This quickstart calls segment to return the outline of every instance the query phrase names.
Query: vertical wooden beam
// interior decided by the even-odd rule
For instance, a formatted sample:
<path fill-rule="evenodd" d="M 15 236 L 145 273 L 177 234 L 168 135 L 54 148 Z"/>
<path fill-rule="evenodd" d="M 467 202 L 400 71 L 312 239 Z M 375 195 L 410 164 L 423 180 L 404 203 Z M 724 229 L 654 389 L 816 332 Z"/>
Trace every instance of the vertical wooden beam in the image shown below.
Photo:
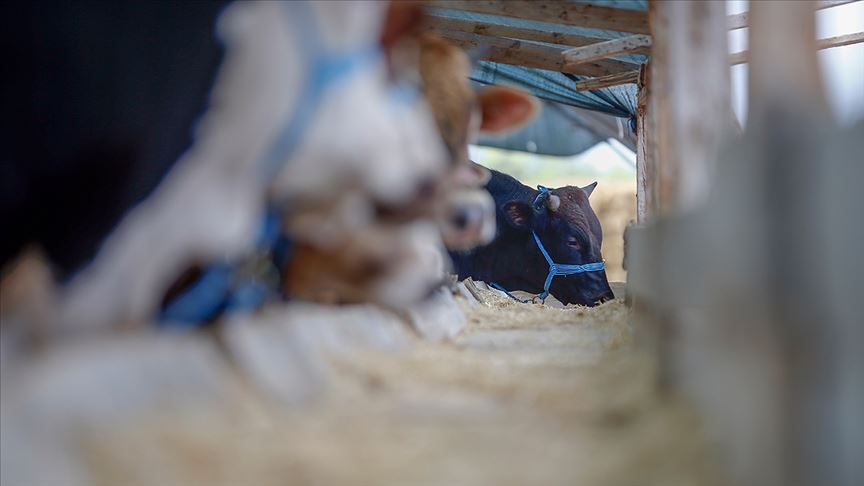
<path fill-rule="evenodd" d="M 653 39 L 651 79 L 652 86 L 648 109 L 654 122 L 657 157 L 656 185 L 658 205 L 661 212 L 675 212 L 695 207 L 705 201 L 712 173 L 712 160 L 729 130 L 732 117 L 724 2 L 674 2 L 652 1 L 649 5 Z"/>
<path fill-rule="evenodd" d="M 644 224 L 649 213 L 653 213 L 656 208 L 656 193 L 650 183 L 655 180 L 655 168 L 656 160 L 653 155 L 654 144 L 650 137 L 651 130 L 648 126 L 651 120 L 647 110 L 650 87 L 650 65 L 647 63 L 642 65 L 640 72 L 637 95 L 636 169 L 637 187 L 636 195 L 637 201 L 637 224 Z"/>

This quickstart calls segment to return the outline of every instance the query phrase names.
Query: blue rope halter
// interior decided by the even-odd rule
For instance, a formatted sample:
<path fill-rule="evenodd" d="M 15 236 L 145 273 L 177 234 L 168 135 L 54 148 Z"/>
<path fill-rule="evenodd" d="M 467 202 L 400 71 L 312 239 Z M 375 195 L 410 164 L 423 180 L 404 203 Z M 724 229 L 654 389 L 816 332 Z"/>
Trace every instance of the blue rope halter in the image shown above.
<path fill-rule="evenodd" d="M 261 177 L 265 182 L 273 178 L 298 147 L 326 93 L 342 80 L 362 68 L 370 68 L 383 61 L 383 53 L 377 43 L 364 46 L 348 52 L 330 52 L 318 36 L 319 28 L 309 2 L 285 2 L 283 12 L 301 52 L 306 67 L 294 110 L 283 123 L 274 142 L 258 162 Z M 231 261 L 210 265 L 196 282 L 164 307 L 159 317 L 162 324 L 172 323 L 172 327 L 193 327 L 226 312 L 256 309 L 277 292 L 273 287 L 278 286 L 279 272 L 290 254 L 291 242 L 280 234 L 280 213 L 273 208 L 268 208 L 262 218 L 259 237 L 256 246 L 256 255 L 273 259 L 271 267 L 264 273 L 271 274 L 274 270 L 277 275 L 250 275 Z M 412 86 L 400 85 L 391 87 L 390 100 L 395 103 L 408 104 L 419 99 L 419 88 Z"/>
<path fill-rule="evenodd" d="M 555 276 L 564 276 L 596 271 L 600 271 L 605 269 L 605 262 L 596 262 L 584 264 L 559 264 L 554 262 L 546 250 L 536 232 L 531 230 L 533 238 L 549 266 L 548 273 L 544 283 L 544 291 L 537 297 L 543 302 L 550 293 L 550 286 Z M 541 185 L 537 185 L 539 193 L 535 198 L 532 205 L 536 206 L 543 195 L 549 193 L 549 189 Z M 495 282 L 491 282 L 492 286 L 504 292 L 510 297 L 525 304 L 528 300 L 519 299 Z"/>

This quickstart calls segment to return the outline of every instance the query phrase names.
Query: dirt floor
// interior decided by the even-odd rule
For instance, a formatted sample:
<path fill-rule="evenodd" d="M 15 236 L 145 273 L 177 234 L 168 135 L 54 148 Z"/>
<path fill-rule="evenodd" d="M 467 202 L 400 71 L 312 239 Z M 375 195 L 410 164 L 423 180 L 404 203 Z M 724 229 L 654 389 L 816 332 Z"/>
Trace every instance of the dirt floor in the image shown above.
<path fill-rule="evenodd" d="M 193 416 L 154 420 L 84 441 L 88 460 L 99 484 L 226 485 L 348 484 L 353 485 L 404 484 L 454 484 L 705 485 L 720 484 L 695 420 L 683 404 L 655 394 L 655 368 L 652 361 L 632 348 L 633 333 L 623 301 L 616 300 L 593 309 L 579 308 L 554 309 L 540 305 L 520 304 L 481 290 L 488 303 L 471 305 L 460 299 L 469 324 L 452 343 L 420 343 L 402 352 L 361 352 L 331 357 L 326 396 L 305 406 L 285 409 L 251 398 L 242 413 L 200 411 Z"/>

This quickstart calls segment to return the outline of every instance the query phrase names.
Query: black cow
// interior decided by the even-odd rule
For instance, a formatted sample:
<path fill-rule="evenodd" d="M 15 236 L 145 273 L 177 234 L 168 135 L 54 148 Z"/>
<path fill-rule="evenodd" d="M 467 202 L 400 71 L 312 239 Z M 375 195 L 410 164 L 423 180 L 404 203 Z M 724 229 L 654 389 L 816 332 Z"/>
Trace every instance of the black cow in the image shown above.
<path fill-rule="evenodd" d="M 204 109 L 212 81 L 222 57 L 222 49 L 213 33 L 214 22 L 227 0 L 179 2 L 107 2 L 103 1 L 11 2 L 0 9 L 0 42 L 4 48 L 6 69 L 0 93 L 4 108 L 3 153 L 0 159 L 0 212 L 4 233 L 0 248 L 0 266 L 13 258 L 28 242 L 39 242 L 61 277 L 74 272 L 93 257 L 102 241 L 127 210 L 147 197 L 191 142 L 193 124 Z"/>
<path fill-rule="evenodd" d="M 589 204 L 588 199 L 597 182 L 581 188 L 570 186 L 553 189 L 534 190 L 510 176 L 494 170 L 486 188 L 495 200 L 498 231 L 493 243 L 465 252 L 455 252 L 450 254 L 460 279 L 470 277 L 491 283 L 508 290 L 519 290 L 542 294 L 549 274 L 550 264 L 543 254 L 544 249 L 561 271 L 551 281 L 548 291 L 565 304 L 571 303 L 590 306 L 614 298 L 603 269 L 601 253 L 602 231 L 598 219 Z"/>

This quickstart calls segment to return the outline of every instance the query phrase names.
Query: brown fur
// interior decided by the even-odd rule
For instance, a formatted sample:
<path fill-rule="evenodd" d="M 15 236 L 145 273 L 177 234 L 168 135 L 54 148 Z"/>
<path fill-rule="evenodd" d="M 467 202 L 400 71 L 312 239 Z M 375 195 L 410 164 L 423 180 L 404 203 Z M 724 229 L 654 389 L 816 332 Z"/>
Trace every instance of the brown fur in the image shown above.
<path fill-rule="evenodd" d="M 420 73 L 423 81 L 422 88 L 444 142 L 455 162 L 459 163 L 468 160 L 467 147 L 469 140 L 471 117 L 477 106 L 476 96 L 468 81 L 471 69 L 470 62 L 462 50 L 434 34 L 426 33 L 420 36 Z"/>
<path fill-rule="evenodd" d="M 390 227 L 379 224 L 374 227 L 355 234 L 349 239 L 341 242 L 338 248 L 323 248 L 305 244 L 298 244 L 295 248 L 286 268 L 283 289 L 289 296 L 330 304 L 342 304 L 374 301 L 373 288 L 376 282 L 387 277 L 394 269 L 404 263 L 404 250 L 398 237 Z"/>
<path fill-rule="evenodd" d="M 297 247 L 286 269 L 283 290 L 293 297 L 328 304 L 338 304 L 364 302 L 370 299 L 366 291 L 375 280 L 383 274 L 383 261 L 377 260 L 366 255 L 359 259 L 346 256 L 344 252 L 328 252 L 306 245 Z"/>
<path fill-rule="evenodd" d="M 566 215 L 568 221 L 578 226 L 587 235 L 593 240 L 595 237 L 589 226 L 585 208 L 590 208 L 589 198 L 582 189 L 572 186 L 564 186 L 564 187 L 552 190 L 551 193 L 558 196 L 561 202 L 559 207 L 556 213 L 560 215 Z"/>

